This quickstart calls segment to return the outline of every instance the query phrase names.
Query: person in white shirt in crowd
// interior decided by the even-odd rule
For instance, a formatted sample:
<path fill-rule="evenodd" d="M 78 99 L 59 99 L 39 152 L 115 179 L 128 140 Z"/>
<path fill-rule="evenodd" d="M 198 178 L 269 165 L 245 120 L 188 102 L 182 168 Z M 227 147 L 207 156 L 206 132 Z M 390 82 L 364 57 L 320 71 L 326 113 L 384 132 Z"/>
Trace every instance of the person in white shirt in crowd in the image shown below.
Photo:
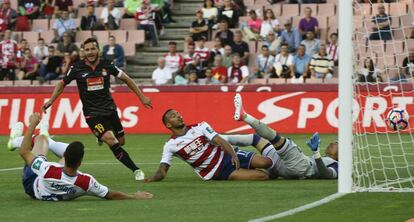
<path fill-rule="evenodd" d="M 203 18 L 207 20 L 208 20 L 208 25 L 210 29 L 216 24 L 218 15 L 218 10 L 216 6 L 215 8 L 214 1 L 215 0 L 205 0 L 203 8 L 201 9 L 203 13 Z"/>
<path fill-rule="evenodd" d="M 101 13 L 100 18 L 105 26 L 106 29 L 109 30 L 115 30 L 119 28 L 120 22 L 121 16 L 122 18 L 121 11 L 117 8 L 115 6 L 115 0 L 108 0 L 108 4 L 107 7 L 104 8 Z"/>
<path fill-rule="evenodd" d="M 333 60 L 335 66 L 338 66 L 338 57 L 339 53 L 338 38 L 338 34 L 336 33 L 331 33 L 330 36 L 329 40 L 328 38 L 328 31 L 327 33 L 326 39 L 327 45 L 327 54 L 329 54 Z M 329 27 L 328 30 L 329 32 Z"/>
<path fill-rule="evenodd" d="M 77 26 L 74 20 L 70 17 L 69 16 L 69 12 L 67 11 L 63 11 L 61 14 L 61 18 L 56 19 L 53 25 L 52 29 L 53 29 L 55 33 L 55 37 L 53 41 L 52 42 L 56 43 L 62 40 L 64 33 L 68 33 L 71 37 L 72 40 L 74 40 L 74 36 L 77 28 Z"/>
<path fill-rule="evenodd" d="M 381 82 L 381 73 L 379 69 L 375 68 L 375 66 L 373 61 L 370 57 L 366 57 L 368 58 L 365 58 L 363 68 L 359 69 L 358 72 L 358 81 L 361 82 L 368 82 L 372 83 Z"/>
<path fill-rule="evenodd" d="M 260 54 L 256 56 L 255 69 L 255 73 L 254 77 L 257 78 L 263 78 L 267 79 L 270 75 L 272 70 L 272 66 L 274 63 L 275 56 L 270 55 L 269 47 L 265 45 L 263 45 L 261 49 L 261 53 Z"/>
<path fill-rule="evenodd" d="M 38 45 L 35 46 L 33 52 L 34 56 L 39 60 L 43 60 L 44 58 L 48 56 L 48 48 L 43 38 L 39 38 L 38 41 Z"/>
<path fill-rule="evenodd" d="M 333 73 L 334 63 L 332 59 L 326 52 L 326 47 L 325 43 L 320 45 L 319 53 L 315 54 L 312 58 L 310 64 L 310 69 L 312 77 L 316 78 L 320 78 L 324 79 L 327 78 L 329 79 L 333 77 Z"/>
<path fill-rule="evenodd" d="M 218 55 L 224 56 L 224 48 L 223 46 L 220 38 L 215 38 L 213 47 L 210 51 L 209 62 L 210 65 L 213 65 L 215 56 Z"/>
<path fill-rule="evenodd" d="M 265 11 L 263 20 L 260 31 L 260 36 L 265 39 L 269 33 L 276 33 L 276 35 L 281 31 L 280 24 L 279 20 L 277 19 L 276 18 L 272 9 L 266 9 Z"/>
<path fill-rule="evenodd" d="M 294 76 L 293 57 L 289 52 L 289 48 L 288 44 L 284 43 L 280 46 L 281 50 L 279 54 L 275 56 L 275 62 L 273 66 L 274 67 L 274 71 L 272 76 L 270 77 L 272 78 L 276 77 L 277 78 L 290 78 Z"/>
<path fill-rule="evenodd" d="M 165 58 L 163 57 L 159 57 L 158 60 L 158 65 L 157 69 L 154 70 L 152 76 L 152 80 L 153 84 L 158 85 L 162 85 L 171 84 L 172 82 L 172 73 L 170 69 L 165 66 Z"/>
<path fill-rule="evenodd" d="M 314 32 L 311 31 L 307 31 L 306 34 L 306 39 L 304 39 L 301 43 L 303 46 L 304 44 L 306 49 L 306 53 L 308 56 L 312 56 L 315 54 L 319 51 L 320 40 L 315 38 L 315 36 Z"/>
<path fill-rule="evenodd" d="M 235 84 L 236 83 L 247 83 L 249 79 L 249 70 L 247 66 L 243 64 L 241 58 L 239 54 L 235 53 L 234 55 L 233 53 L 232 66 L 229 67 L 227 72 L 228 82 L 231 83 Z"/>
<path fill-rule="evenodd" d="M 279 48 L 281 43 L 280 38 L 278 38 L 276 33 L 273 31 L 269 31 L 268 35 L 266 37 L 265 42 L 264 40 L 263 45 L 268 46 L 269 50 L 271 55 L 276 56 L 277 52 L 277 51 Z"/>
<path fill-rule="evenodd" d="M 165 60 L 166 64 L 166 67 L 172 70 L 173 73 L 180 72 L 181 72 L 184 67 L 184 62 L 183 58 L 181 54 L 177 53 L 177 43 L 173 41 L 172 41 L 168 43 L 168 46 L 169 52 L 164 55 Z"/>

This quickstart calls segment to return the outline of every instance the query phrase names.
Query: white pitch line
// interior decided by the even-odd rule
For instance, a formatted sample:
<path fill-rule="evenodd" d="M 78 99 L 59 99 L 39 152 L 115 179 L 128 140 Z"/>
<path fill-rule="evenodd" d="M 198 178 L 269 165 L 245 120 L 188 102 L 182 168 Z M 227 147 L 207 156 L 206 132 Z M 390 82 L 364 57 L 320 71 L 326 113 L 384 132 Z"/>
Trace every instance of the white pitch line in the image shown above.
<path fill-rule="evenodd" d="M 22 167 L 16 167 L 14 168 L 10 168 L 0 169 L 0 172 L 5 172 L 9 171 L 20 170 L 24 168 Z"/>
<path fill-rule="evenodd" d="M 317 207 L 332 201 L 345 195 L 347 194 L 341 193 L 336 193 L 322 199 L 305 205 L 295 208 L 277 214 L 264 217 L 250 220 L 247 222 L 262 222 L 274 220 L 293 215 L 297 213 L 305 211 L 315 207 Z"/>

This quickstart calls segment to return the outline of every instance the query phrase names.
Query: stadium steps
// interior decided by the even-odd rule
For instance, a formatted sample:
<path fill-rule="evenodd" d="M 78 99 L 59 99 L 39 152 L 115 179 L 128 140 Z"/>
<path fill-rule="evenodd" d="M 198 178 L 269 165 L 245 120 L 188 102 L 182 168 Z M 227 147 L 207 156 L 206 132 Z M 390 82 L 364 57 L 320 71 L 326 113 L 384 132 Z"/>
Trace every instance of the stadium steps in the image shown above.
<path fill-rule="evenodd" d="M 171 9 L 173 17 L 174 18 L 178 16 L 186 15 L 195 17 L 195 14 L 196 10 L 200 9 L 203 7 L 203 3 L 199 1 L 188 1 L 190 2 L 184 1 L 179 0 L 175 2 L 174 3 L 172 9 Z"/>

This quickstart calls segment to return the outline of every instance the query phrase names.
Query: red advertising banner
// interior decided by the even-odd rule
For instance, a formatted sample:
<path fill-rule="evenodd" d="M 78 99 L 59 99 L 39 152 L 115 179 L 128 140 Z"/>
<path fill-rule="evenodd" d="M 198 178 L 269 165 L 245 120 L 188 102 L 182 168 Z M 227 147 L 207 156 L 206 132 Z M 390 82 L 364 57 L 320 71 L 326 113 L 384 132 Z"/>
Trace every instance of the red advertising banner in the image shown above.
<path fill-rule="evenodd" d="M 226 133 L 243 132 L 250 129 L 245 123 L 233 121 L 233 98 L 236 91 L 240 91 L 243 98 L 245 110 L 273 128 L 283 133 L 312 133 L 316 131 L 323 133 L 336 133 L 338 128 L 338 95 L 335 87 L 328 86 L 316 92 L 313 85 L 312 91 L 299 85 L 282 91 L 278 87 L 270 86 L 264 90 L 256 90 L 268 86 L 257 86 L 244 91 L 235 89 L 231 90 L 211 87 L 203 88 L 189 92 L 187 87 L 177 90 L 165 90 L 156 87 L 144 88 L 145 94 L 153 100 L 154 109 L 147 109 L 142 106 L 134 94 L 127 91 L 124 87 L 116 88 L 113 94 L 122 123 L 127 133 L 168 133 L 160 120 L 164 112 L 170 108 L 176 109 L 181 113 L 188 124 L 206 121 L 218 132 Z M 361 132 L 387 131 L 385 116 L 391 107 L 397 107 L 407 109 L 408 113 L 414 113 L 414 93 L 410 92 L 401 93 L 397 90 L 374 93 L 362 92 L 353 110 L 354 117 L 359 117 L 355 129 Z M 29 93 L 21 89 L 16 93 L 0 90 L 0 135 L 7 135 L 11 126 L 18 121 L 28 122 L 28 118 L 32 112 L 40 112 L 40 108 L 50 95 L 50 88 L 44 92 L 36 93 Z M 75 89 L 71 89 L 65 91 L 53 105 L 46 116 L 49 120 L 51 134 L 80 134 L 91 133 L 82 115 L 82 104 Z M 414 124 L 412 118 L 409 124 Z"/>

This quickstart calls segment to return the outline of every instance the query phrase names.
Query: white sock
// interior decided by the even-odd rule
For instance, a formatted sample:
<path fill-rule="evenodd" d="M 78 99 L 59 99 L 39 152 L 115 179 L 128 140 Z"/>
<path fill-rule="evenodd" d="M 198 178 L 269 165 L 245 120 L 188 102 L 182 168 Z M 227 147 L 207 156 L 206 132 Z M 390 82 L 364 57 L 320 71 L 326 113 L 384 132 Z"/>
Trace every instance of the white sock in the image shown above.
<path fill-rule="evenodd" d="M 270 141 L 273 141 L 275 138 L 277 134 L 274 130 L 270 128 L 265 124 L 261 122 L 252 116 L 246 113 L 244 118 L 244 122 L 248 123 L 256 132 L 258 135 Z"/>
<path fill-rule="evenodd" d="M 16 137 L 12 142 L 14 148 L 19 149 L 20 149 L 22 142 L 24 137 L 22 136 L 18 137 Z"/>
<path fill-rule="evenodd" d="M 53 152 L 57 157 L 62 158 L 66 149 L 69 144 L 61 142 L 54 141 L 53 139 L 48 138 L 49 146 L 49 150 Z"/>
<path fill-rule="evenodd" d="M 247 134 L 245 135 L 221 135 L 222 137 L 232 145 L 236 146 L 240 146 L 243 147 L 252 145 L 253 141 L 253 135 L 255 134 Z"/>

